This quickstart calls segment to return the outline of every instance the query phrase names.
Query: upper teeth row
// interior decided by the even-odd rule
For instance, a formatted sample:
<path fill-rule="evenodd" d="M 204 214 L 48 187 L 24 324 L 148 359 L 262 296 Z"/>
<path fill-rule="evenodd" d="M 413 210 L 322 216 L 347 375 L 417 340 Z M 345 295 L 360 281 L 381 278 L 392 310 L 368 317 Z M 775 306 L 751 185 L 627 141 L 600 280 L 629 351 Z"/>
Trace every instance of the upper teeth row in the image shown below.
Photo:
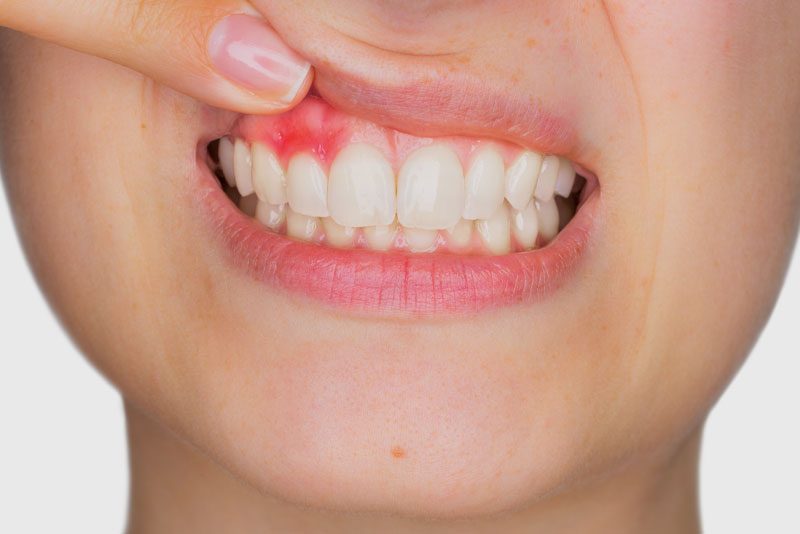
<path fill-rule="evenodd" d="M 294 212 L 312 217 L 330 217 L 338 224 L 348 227 L 363 227 L 389 225 L 396 219 L 406 228 L 437 230 L 451 228 L 461 220 L 489 219 L 500 209 L 505 198 L 514 210 L 523 210 L 535 199 L 541 202 L 550 202 L 556 194 L 565 198 L 571 194 L 575 178 L 575 171 L 570 161 L 564 158 L 525 150 L 506 168 L 501 154 L 489 146 L 476 152 L 465 175 L 459 157 L 448 145 L 436 143 L 420 148 L 410 154 L 399 170 L 396 184 L 393 169 L 385 156 L 370 144 L 358 143 L 348 145 L 334 158 L 327 177 L 317 158 L 306 151 L 292 155 L 285 172 L 274 152 L 264 144 L 225 137 L 219 143 L 219 161 L 226 181 L 244 196 L 255 193 L 261 201 L 274 205 L 287 203 Z"/>

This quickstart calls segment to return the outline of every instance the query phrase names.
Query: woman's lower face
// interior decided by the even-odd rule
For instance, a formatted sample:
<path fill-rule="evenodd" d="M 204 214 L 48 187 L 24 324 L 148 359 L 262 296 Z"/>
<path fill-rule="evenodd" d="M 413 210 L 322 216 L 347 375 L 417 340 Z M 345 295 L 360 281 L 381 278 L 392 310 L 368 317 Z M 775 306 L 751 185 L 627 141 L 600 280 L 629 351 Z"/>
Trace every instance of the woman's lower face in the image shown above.
<path fill-rule="evenodd" d="M 123 68 L 8 32 L 2 33 L 2 157 L 6 187 L 25 250 L 45 293 L 81 349 L 119 387 L 126 400 L 184 438 L 246 482 L 269 495 L 324 508 L 377 511 L 434 517 L 477 516 L 520 508 L 624 467 L 667 457 L 698 426 L 747 353 L 774 303 L 796 233 L 800 188 L 795 133 L 800 128 L 797 36 L 774 20 L 800 21 L 798 5 L 678 1 L 657 9 L 621 2 L 425 3 L 423 7 L 352 0 L 345 6 L 319 1 L 294 4 L 255 2 L 286 40 L 317 67 L 314 95 L 283 118 L 247 117 L 203 105 Z M 548 177 L 541 163 L 577 168 L 574 185 Z"/>

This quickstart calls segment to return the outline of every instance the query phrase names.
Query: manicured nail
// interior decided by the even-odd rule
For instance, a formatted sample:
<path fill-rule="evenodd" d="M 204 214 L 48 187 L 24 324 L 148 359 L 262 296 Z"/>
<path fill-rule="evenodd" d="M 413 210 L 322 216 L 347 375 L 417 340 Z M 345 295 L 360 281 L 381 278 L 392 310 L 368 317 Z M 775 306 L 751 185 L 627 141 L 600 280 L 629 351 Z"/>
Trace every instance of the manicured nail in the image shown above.
<path fill-rule="evenodd" d="M 215 26 L 210 35 L 208 45 L 209 56 L 216 69 L 224 76 L 234 82 L 257 92 L 275 95 L 276 99 L 287 103 L 293 101 L 310 71 L 310 63 L 290 49 L 274 31 L 262 19 L 246 15 L 236 14 L 224 18 Z"/>

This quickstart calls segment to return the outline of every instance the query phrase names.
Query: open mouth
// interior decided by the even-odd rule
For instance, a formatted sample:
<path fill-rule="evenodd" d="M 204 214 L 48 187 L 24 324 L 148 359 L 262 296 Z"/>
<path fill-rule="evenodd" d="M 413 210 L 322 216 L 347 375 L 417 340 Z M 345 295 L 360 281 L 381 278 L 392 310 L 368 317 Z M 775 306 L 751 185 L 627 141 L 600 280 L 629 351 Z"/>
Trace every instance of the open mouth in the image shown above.
<path fill-rule="evenodd" d="M 204 197 L 218 218 L 239 263 L 275 286 L 356 312 L 421 315 L 463 313 L 533 299 L 555 289 L 584 248 L 591 222 L 590 203 L 599 189 L 596 177 L 561 155 L 543 154 L 506 141 L 465 137 L 417 137 L 337 111 L 319 97 L 309 95 L 298 107 L 278 116 L 241 116 L 228 134 L 207 144 L 204 164 L 215 179 L 216 194 Z"/>

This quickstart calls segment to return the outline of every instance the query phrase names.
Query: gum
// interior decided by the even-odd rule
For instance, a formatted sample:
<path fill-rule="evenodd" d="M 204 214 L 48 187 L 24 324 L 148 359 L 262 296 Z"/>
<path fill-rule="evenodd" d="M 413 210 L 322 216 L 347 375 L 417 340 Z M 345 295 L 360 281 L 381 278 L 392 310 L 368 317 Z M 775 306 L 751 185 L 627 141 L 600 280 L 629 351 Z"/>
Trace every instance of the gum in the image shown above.
<path fill-rule="evenodd" d="M 338 111 L 317 96 L 309 95 L 298 106 L 283 114 L 268 116 L 245 115 L 240 118 L 230 134 L 250 142 L 260 142 L 271 148 L 285 168 L 291 156 L 298 152 L 310 152 L 318 158 L 326 172 L 340 150 L 349 144 L 359 142 L 368 143 L 382 152 L 397 173 L 408 155 L 418 148 L 435 143 L 444 143 L 454 150 L 461 160 L 463 167 L 467 169 L 475 152 L 484 146 L 493 146 L 503 157 L 509 166 L 523 149 L 518 145 L 504 141 L 457 136 L 435 137 L 419 137 L 385 127 L 364 119 Z"/>

